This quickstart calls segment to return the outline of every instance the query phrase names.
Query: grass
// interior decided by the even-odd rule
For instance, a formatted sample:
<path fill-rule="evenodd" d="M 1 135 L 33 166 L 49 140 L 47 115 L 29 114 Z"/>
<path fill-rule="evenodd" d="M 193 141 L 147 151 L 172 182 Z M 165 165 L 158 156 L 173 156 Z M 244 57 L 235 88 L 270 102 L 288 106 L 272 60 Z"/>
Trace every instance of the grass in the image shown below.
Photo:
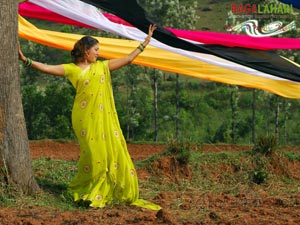
<path fill-rule="evenodd" d="M 300 161 L 300 152 L 283 152 L 284 156 L 288 157 L 289 161 L 293 162 L 298 161 Z"/>
<path fill-rule="evenodd" d="M 188 179 L 179 176 L 176 182 L 163 174 L 157 174 L 153 168 L 154 163 L 156 163 L 162 158 L 170 154 L 165 152 L 151 157 L 145 160 L 136 162 L 136 168 L 149 171 L 149 176 L 140 180 L 141 198 L 152 199 L 161 193 L 197 193 L 197 195 L 204 195 L 210 193 L 221 193 L 225 194 L 236 195 L 242 192 L 255 193 L 258 187 L 271 194 L 271 195 L 289 193 L 300 193 L 299 180 L 295 179 L 284 174 L 278 175 L 274 171 L 268 170 L 268 179 L 262 184 L 256 184 L 250 179 L 250 175 L 253 170 L 253 155 L 248 151 L 241 152 L 233 151 L 214 153 L 206 153 L 199 151 L 191 152 L 188 166 L 191 170 L 192 176 Z M 73 161 L 53 160 L 46 158 L 43 158 L 32 161 L 33 167 L 37 181 L 42 190 L 42 192 L 34 196 L 25 196 L 15 191 L 13 187 L 4 186 L 0 181 L 0 206 L 6 207 L 41 206 L 63 210 L 76 210 L 79 206 L 75 204 L 67 191 L 68 184 L 76 172 L 77 163 Z M 283 152 L 283 156 L 291 162 L 300 161 L 300 152 Z M 177 209 L 181 207 L 183 200 L 178 197 L 170 207 Z"/>
<path fill-rule="evenodd" d="M 27 196 L 23 195 L 17 191 L 12 187 L 7 187 L 1 183 L 0 190 L 0 206 L 13 207 L 25 205 L 30 207 L 31 206 L 41 206 L 58 208 L 64 210 L 74 210 L 78 208 L 74 203 L 71 197 L 67 191 L 67 187 L 70 180 L 75 174 L 76 170 L 76 162 L 70 161 L 55 160 L 51 160 L 46 158 L 42 158 L 37 160 L 33 160 L 32 164 L 36 179 L 42 191 L 33 196 Z"/>
<path fill-rule="evenodd" d="M 240 152 L 232 152 L 228 152 L 212 153 L 192 152 L 189 165 L 193 175 L 191 180 L 181 179 L 175 183 L 171 181 L 168 177 L 154 175 L 150 176 L 147 181 L 142 181 L 142 185 L 146 187 L 151 187 L 162 192 L 178 191 L 183 192 L 185 191 L 196 190 L 200 193 L 220 193 L 235 194 L 244 190 L 251 191 L 255 185 L 268 192 L 273 193 L 278 193 L 278 187 L 282 192 L 299 193 L 299 180 L 287 176 L 287 174 L 279 175 L 276 172 L 266 169 L 266 173 L 268 174 L 268 178 L 259 184 L 255 183 L 252 178 L 252 173 L 259 170 L 255 168 L 255 164 L 252 162 L 256 159 L 250 151 Z M 139 168 L 148 168 L 149 173 L 153 173 L 154 164 L 160 157 L 156 155 L 146 160 L 138 162 L 137 164 Z M 289 152 L 282 155 L 288 154 L 288 161 L 300 161 L 299 158 L 300 153 L 296 153 L 292 154 Z M 265 162 L 269 165 L 271 163 L 267 157 Z M 282 186 L 288 186 L 287 190 L 281 189 Z M 161 154 L 166 156 L 166 153 Z"/>

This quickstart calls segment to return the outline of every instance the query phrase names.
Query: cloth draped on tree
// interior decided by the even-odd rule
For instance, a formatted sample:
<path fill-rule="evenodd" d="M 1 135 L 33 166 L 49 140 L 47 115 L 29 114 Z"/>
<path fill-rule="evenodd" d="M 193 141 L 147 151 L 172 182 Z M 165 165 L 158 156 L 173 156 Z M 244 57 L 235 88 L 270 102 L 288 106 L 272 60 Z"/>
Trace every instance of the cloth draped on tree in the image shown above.
<path fill-rule="evenodd" d="M 110 72 L 108 68 L 108 61 L 97 61 L 84 70 L 72 63 L 68 64 L 63 64 L 65 71 L 65 75 L 70 81 L 76 90 L 76 95 L 72 111 L 72 125 L 80 146 L 80 158 L 78 164 L 78 172 L 70 184 L 69 189 L 73 196 L 75 201 L 82 200 L 90 202 L 90 206 L 103 208 L 106 204 L 119 203 L 124 203 L 154 210 L 159 210 L 161 207 L 145 200 L 139 199 L 139 192 L 137 175 L 132 161 L 127 149 L 126 142 L 121 130 L 115 106 L 111 82 Z"/>

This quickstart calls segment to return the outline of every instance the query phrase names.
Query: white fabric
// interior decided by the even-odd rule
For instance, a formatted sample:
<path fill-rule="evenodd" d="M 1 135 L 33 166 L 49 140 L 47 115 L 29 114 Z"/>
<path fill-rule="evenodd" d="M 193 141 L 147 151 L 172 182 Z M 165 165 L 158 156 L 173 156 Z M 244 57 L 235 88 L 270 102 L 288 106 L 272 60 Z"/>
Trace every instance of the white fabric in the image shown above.
<path fill-rule="evenodd" d="M 114 23 L 110 21 L 95 7 L 91 5 L 78 0 L 28 0 L 32 3 L 45 8 L 56 13 L 76 21 L 83 23 L 101 30 L 116 34 L 123 37 L 134 40 L 138 41 L 143 42 L 147 35 L 135 27 L 131 27 L 120 24 Z M 206 54 L 193 52 L 169 46 L 152 38 L 150 44 L 150 45 L 172 52 L 191 58 L 214 65 L 223 67 L 229 69 L 242 72 L 249 74 L 267 78 L 275 80 L 287 80 L 268 74 L 259 71 L 236 63 L 223 59 L 213 55 Z"/>

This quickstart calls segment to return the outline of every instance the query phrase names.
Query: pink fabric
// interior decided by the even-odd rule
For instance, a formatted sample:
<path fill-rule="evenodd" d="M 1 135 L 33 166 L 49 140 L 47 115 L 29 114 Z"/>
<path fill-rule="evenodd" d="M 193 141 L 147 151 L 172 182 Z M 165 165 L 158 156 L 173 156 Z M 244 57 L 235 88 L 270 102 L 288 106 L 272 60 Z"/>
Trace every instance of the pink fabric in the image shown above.
<path fill-rule="evenodd" d="M 229 47 L 240 47 L 264 50 L 287 49 L 300 49 L 300 38 L 285 38 L 263 37 L 258 38 L 245 35 L 232 34 L 217 32 L 196 31 L 186 30 L 181 30 L 170 28 L 166 28 L 169 30 L 177 37 L 198 42 L 202 44 L 214 44 L 221 45 Z M 36 5 L 29 2 L 24 2 L 19 5 L 19 15 L 26 17 L 40 19 L 60 23 L 79 26 L 95 29 L 87 24 L 81 23 L 55 13 Z M 116 23 L 121 24 L 128 26 L 133 26 L 122 19 L 114 15 L 106 13 L 102 14 L 111 21 Z"/>
<path fill-rule="evenodd" d="M 217 44 L 224 45 L 230 47 L 240 47 L 258 49 L 264 50 L 287 49 L 300 49 L 300 38 L 285 38 L 263 37 L 253 37 L 245 35 L 216 32 L 195 31 L 179 30 L 168 28 L 171 31 L 178 37 L 179 37 L 207 44 Z"/>

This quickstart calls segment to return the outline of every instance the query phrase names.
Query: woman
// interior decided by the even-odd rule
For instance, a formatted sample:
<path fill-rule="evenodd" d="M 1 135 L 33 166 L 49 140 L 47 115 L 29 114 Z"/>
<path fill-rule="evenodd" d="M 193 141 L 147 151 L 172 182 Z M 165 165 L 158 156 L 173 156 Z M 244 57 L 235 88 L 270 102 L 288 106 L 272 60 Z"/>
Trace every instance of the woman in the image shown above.
<path fill-rule="evenodd" d="M 91 37 L 86 36 L 76 42 L 71 53 L 73 62 L 68 64 L 54 65 L 49 65 L 38 62 L 25 57 L 19 48 L 19 57 L 26 65 L 45 73 L 60 76 L 66 76 L 70 81 L 76 90 L 76 94 L 72 111 L 72 125 L 80 145 L 80 158 L 78 164 L 78 173 L 69 185 L 69 189 L 73 196 L 75 201 L 83 200 L 88 201 L 91 207 L 103 207 L 114 202 L 130 204 L 154 210 L 159 210 L 160 206 L 154 204 L 139 198 L 138 182 L 135 169 L 127 149 L 126 143 L 120 127 L 114 102 L 111 84 L 110 71 L 118 69 L 132 62 L 144 49 L 148 44 L 156 27 L 155 25 L 150 25 L 148 35 L 143 43 L 142 43 L 128 55 L 121 58 L 102 61 L 97 60 L 99 51 L 99 44 L 97 40 Z"/>

